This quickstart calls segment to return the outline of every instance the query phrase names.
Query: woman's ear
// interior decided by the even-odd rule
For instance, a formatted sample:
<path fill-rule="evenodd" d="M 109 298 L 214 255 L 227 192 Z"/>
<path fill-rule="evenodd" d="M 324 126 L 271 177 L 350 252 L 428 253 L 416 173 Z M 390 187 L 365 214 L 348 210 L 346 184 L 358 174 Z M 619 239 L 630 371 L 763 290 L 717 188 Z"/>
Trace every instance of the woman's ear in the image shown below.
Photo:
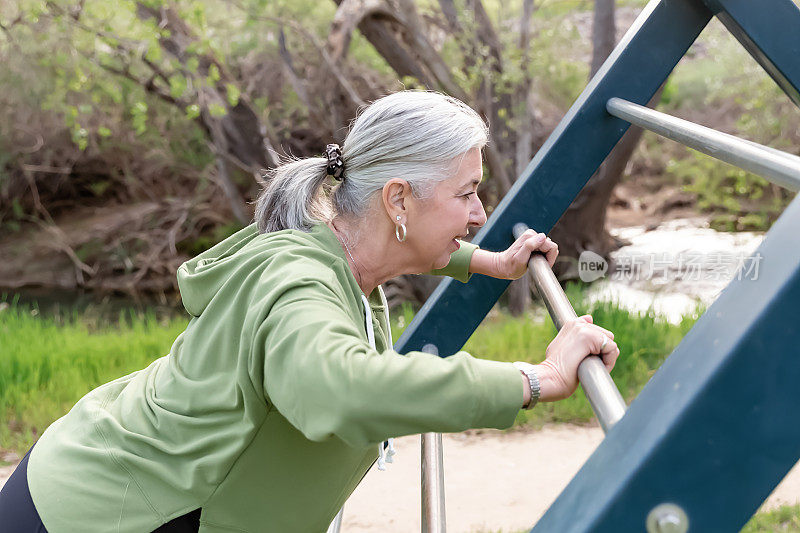
<path fill-rule="evenodd" d="M 410 185 L 406 180 L 399 178 L 391 178 L 384 186 L 382 190 L 382 199 L 384 207 L 390 219 L 394 222 L 399 214 L 401 221 L 405 221 L 407 217 L 407 203 L 411 195 L 411 189 Z"/>

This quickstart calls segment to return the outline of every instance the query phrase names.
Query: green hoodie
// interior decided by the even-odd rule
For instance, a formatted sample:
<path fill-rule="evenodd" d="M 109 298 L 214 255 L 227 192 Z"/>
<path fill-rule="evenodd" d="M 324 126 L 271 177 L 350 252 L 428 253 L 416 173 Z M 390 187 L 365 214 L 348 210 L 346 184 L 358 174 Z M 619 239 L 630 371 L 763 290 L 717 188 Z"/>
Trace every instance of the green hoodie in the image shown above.
<path fill-rule="evenodd" d="M 519 373 L 511 364 L 476 359 L 463 352 L 445 359 L 415 351 L 402 356 L 391 350 L 379 290 L 370 295 L 376 350 L 368 344 L 361 292 L 347 264 L 345 253 L 331 229 L 320 223 L 309 233 L 289 230 L 262 235 L 251 225 L 179 267 L 178 280 L 185 308 L 193 317 L 168 354 L 143 369 L 94 389 L 44 432 L 29 457 L 28 479 L 34 503 L 49 533 L 148 532 L 177 516 L 202 507 L 200 532 L 323 532 L 379 454 L 377 444 L 389 437 L 430 431 L 455 432 L 478 427 L 510 427 L 523 401 Z M 464 245 L 442 272 L 464 280 L 474 246 Z"/>

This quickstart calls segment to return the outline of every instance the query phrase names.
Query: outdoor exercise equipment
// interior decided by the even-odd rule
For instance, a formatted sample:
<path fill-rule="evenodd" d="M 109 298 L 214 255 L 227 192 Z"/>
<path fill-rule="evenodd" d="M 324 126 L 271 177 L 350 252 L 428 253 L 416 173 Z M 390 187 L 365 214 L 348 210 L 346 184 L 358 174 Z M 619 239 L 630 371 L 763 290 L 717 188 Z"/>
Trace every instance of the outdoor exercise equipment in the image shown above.
<path fill-rule="evenodd" d="M 442 437 L 440 433 L 426 433 L 421 435 L 422 454 L 421 459 L 422 531 L 426 533 L 442 533 L 446 532 L 444 485 L 444 474 Z M 579 380 L 586 396 L 602 428 L 606 432 L 625 415 L 626 405 L 621 395 L 601 360 L 598 356 L 589 356 L 582 361 L 578 370 Z M 528 273 L 544 302 L 555 326 L 559 331 L 568 321 L 576 319 L 577 315 L 544 256 L 538 252 L 531 256 L 528 266 Z M 513 227 L 514 237 L 518 238 L 529 228 L 520 222 Z M 438 350 L 434 345 L 428 344 L 421 350 L 438 355 Z"/>
<path fill-rule="evenodd" d="M 605 433 L 625 414 L 626 405 L 599 356 L 589 356 L 582 361 L 578 369 L 579 381 L 590 404 Z M 561 329 L 568 321 L 576 319 L 577 315 L 544 256 L 539 253 L 534 253 L 529 260 L 528 273 L 545 304 L 557 330 Z M 512 227 L 515 238 L 519 238 L 528 228 L 521 222 Z"/>
<path fill-rule="evenodd" d="M 531 531 L 535 532 L 738 532 L 800 457 L 800 332 L 795 302 L 800 301 L 800 199 L 795 199 L 771 228 L 753 257 L 759 258 L 757 276 L 736 276 L 664 363 L 563 492 Z M 503 250 L 513 242 L 513 225 L 520 223 L 548 233 L 632 123 L 756 173 L 777 184 L 795 190 L 800 188 L 800 158 L 648 109 L 646 105 L 713 16 L 717 17 L 796 105 L 800 105 L 800 8 L 790 0 L 651 0 L 472 242 L 486 249 Z M 444 355 L 458 352 L 506 288 L 509 282 L 475 274 L 467 285 L 444 279 L 397 342 L 394 349 L 402 354 L 432 344 Z M 431 505 L 441 519 L 426 519 L 427 531 L 444 531 L 444 503 Z M 422 475 L 441 484 L 441 462 L 436 472 Z M 439 454 L 435 446 L 422 448 L 434 459 Z"/>

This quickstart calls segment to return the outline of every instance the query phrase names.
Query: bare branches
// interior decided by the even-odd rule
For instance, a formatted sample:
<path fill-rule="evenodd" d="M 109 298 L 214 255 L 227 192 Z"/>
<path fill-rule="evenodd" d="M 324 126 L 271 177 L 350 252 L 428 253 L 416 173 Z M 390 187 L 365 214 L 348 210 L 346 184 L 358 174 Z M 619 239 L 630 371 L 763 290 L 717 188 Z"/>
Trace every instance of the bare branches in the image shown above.
<path fill-rule="evenodd" d="M 397 0 L 398 8 L 396 12 L 398 22 L 402 24 L 405 40 L 411 51 L 419 57 L 444 91 L 453 96 L 462 100 L 469 100 L 468 95 L 454 80 L 447 65 L 428 39 L 425 33 L 425 26 L 420 18 L 413 0 Z"/>
<path fill-rule="evenodd" d="M 2 30 L 10 41 L 12 40 L 11 34 L 10 32 L 13 27 L 23 22 L 22 14 L 20 14 L 14 19 L 6 24 L 0 23 L 0 30 Z"/>
<path fill-rule="evenodd" d="M 502 72 L 503 54 L 503 47 L 481 0 L 467 0 L 471 6 L 476 24 L 476 36 L 480 43 L 488 47 L 490 55 L 493 60 L 492 68 L 498 72 Z"/>
<path fill-rule="evenodd" d="M 523 52 L 525 60 L 527 59 L 530 45 L 530 23 L 536 7 L 534 1 L 535 0 L 523 0 L 523 8 L 520 20 L 520 36 L 519 47 Z"/>
<path fill-rule="evenodd" d="M 188 104 L 188 102 L 173 97 L 168 90 L 157 85 L 155 81 L 157 76 L 156 74 L 145 80 L 134 75 L 131 71 L 131 65 L 127 64 L 122 68 L 117 67 L 105 62 L 99 60 L 92 56 L 82 54 L 88 60 L 110 73 L 126 78 L 143 87 L 147 92 L 156 96 L 166 102 L 184 109 Z"/>
<path fill-rule="evenodd" d="M 351 38 L 352 33 L 362 20 L 368 17 L 378 18 L 385 17 L 390 19 L 395 18 L 393 11 L 382 0 L 343 0 L 339 5 L 329 31 L 326 47 L 334 64 L 338 64 L 346 54 Z"/>
<path fill-rule="evenodd" d="M 283 27 L 279 28 L 279 53 L 287 72 L 291 84 L 295 92 L 306 105 L 308 107 L 312 109 L 316 107 L 310 104 L 310 100 L 304 83 L 301 79 L 299 74 L 295 69 L 292 58 L 286 46 L 286 39 Z"/>
<path fill-rule="evenodd" d="M 235 6 L 244 12 L 253 19 L 271 23 L 278 27 L 279 31 L 283 32 L 284 28 L 288 28 L 301 36 L 313 46 L 320 55 L 328 71 L 335 79 L 344 93 L 348 98 L 353 106 L 357 108 L 365 104 L 364 100 L 360 97 L 350 82 L 343 74 L 341 66 L 341 61 L 335 61 L 331 56 L 326 47 L 316 36 L 301 25 L 292 20 L 276 17 L 265 16 L 255 13 L 248 9 L 238 0 L 225 0 L 229 3 Z"/>
<path fill-rule="evenodd" d="M 476 97 L 470 95 L 453 78 L 450 68 L 427 37 L 424 23 L 419 15 L 413 0 L 394 0 L 384 5 L 392 7 L 388 13 L 384 11 L 369 13 L 366 6 L 359 12 L 351 4 L 362 5 L 360 2 L 337 1 L 338 5 L 337 18 L 346 20 L 349 13 L 353 23 L 357 21 L 358 27 L 400 77 L 412 73 L 428 88 L 438 88 L 455 97 L 467 102 L 474 102 Z M 497 179 L 503 193 L 511 188 L 511 182 L 505 157 L 498 146 L 508 137 L 508 128 L 498 129 L 497 125 L 501 120 L 493 104 L 498 98 L 491 85 L 484 83 L 482 96 L 476 98 L 484 104 L 479 106 L 493 127 L 494 141 L 485 148 L 487 164 L 493 177 Z M 482 5 L 478 0 L 472 0 L 483 38 L 487 39 L 496 57 L 493 63 L 495 70 L 501 69 L 500 52 L 500 42 Z M 445 5 L 444 12 L 450 26 L 460 28 L 454 6 L 446 0 L 440 3 Z M 398 26 L 402 41 L 396 41 L 391 25 Z M 347 25 L 342 24 L 342 28 L 352 28 L 353 24 Z M 337 36 L 336 43 L 344 39 Z M 506 102 L 505 107 L 510 107 L 510 103 Z"/>

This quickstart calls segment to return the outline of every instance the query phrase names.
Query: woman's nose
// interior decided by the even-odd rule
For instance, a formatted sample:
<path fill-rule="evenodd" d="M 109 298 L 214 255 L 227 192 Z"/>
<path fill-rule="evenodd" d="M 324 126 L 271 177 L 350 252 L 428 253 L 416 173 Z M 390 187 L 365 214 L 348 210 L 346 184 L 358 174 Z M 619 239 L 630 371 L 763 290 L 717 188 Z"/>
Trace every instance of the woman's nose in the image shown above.
<path fill-rule="evenodd" d="M 481 227 L 487 222 L 487 217 L 484 208 L 477 194 L 473 196 L 475 199 L 470 213 L 470 217 L 469 222 L 470 226 Z"/>

